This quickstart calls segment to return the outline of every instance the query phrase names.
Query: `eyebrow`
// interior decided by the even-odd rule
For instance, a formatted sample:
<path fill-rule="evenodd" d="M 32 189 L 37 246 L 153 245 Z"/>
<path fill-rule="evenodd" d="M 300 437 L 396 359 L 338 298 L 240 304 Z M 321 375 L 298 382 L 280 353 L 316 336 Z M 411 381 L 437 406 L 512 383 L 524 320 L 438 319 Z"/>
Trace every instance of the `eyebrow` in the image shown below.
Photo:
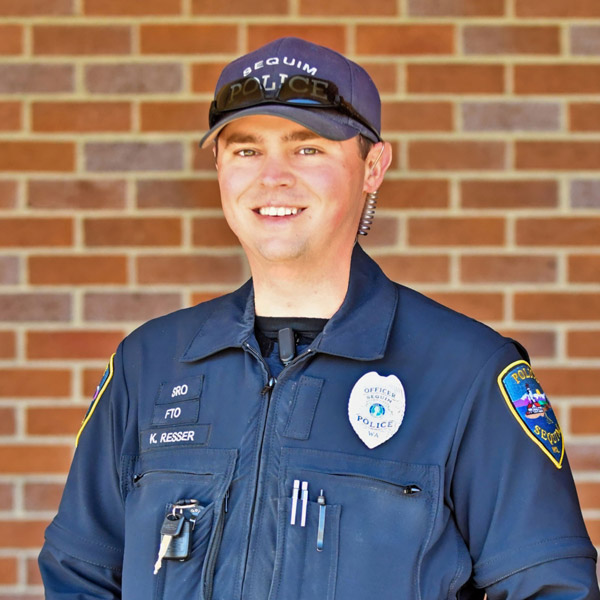
<path fill-rule="evenodd" d="M 261 143 L 263 140 L 262 136 L 240 132 L 234 132 L 229 135 L 224 135 L 225 148 L 232 144 L 254 144 Z M 288 142 L 303 141 L 320 138 L 321 136 L 309 130 L 302 129 L 300 130 L 294 131 L 282 137 L 282 142 Z"/>

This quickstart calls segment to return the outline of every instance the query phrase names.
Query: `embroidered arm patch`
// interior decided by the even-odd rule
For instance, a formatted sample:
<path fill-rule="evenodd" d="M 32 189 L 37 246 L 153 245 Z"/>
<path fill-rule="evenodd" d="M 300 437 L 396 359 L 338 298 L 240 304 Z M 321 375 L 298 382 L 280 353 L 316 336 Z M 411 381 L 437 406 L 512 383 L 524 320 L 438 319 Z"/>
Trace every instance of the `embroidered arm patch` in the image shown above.
<path fill-rule="evenodd" d="M 561 469 L 564 453 L 564 444 L 563 435 L 554 412 L 541 386 L 529 364 L 523 360 L 519 360 L 506 367 L 498 377 L 498 385 L 512 414 L 526 433 L 541 449 L 551 460 L 557 468 Z"/>
<path fill-rule="evenodd" d="M 79 439 L 85 427 L 91 418 L 102 396 L 109 384 L 113 376 L 114 370 L 114 362 L 115 354 L 113 354 L 110 359 L 105 371 L 97 387 L 93 398 L 83 420 L 76 438 L 75 446 L 78 446 Z"/>

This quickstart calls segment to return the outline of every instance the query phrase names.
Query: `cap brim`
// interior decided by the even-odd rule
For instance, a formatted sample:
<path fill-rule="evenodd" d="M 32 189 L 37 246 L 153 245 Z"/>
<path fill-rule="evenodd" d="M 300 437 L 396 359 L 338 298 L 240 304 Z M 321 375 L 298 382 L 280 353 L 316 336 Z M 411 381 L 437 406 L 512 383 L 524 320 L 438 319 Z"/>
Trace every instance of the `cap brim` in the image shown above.
<path fill-rule="evenodd" d="M 308 108 L 279 104 L 267 104 L 251 107 L 232 113 L 221 120 L 208 131 L 202 138 L 199 144 L 201 148 L 205 148 L 213 141 L 227 124 L 244 117 L 255 115 L 266 115 L 282 117 L 297 123 L 313 131 L 318 135 L 327 139 L 339 141 L 350 139 L 360 134 L 375 142 L 382 141 L 377 139 L 372 131 L 360 123 L 347 116 L 328 108 Z"/>

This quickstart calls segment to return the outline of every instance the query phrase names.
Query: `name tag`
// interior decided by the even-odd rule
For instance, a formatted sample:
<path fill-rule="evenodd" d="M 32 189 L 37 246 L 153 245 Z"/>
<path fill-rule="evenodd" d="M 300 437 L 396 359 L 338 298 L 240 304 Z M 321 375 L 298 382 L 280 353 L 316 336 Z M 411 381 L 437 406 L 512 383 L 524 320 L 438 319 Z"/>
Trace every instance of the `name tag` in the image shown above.
<path fill-rule="evenodd" d="M 169 382 L 165 382 L 161 384 L 156 402 L 156 404 L 167 404 L 200 398 L 203 380 L 203 375 L 200 376 L 184 378 Z"/>
<path fill-rule="evenodd" d="M 142 451 L 171 446 L 194 445 L 205 445 L 208 441 L 210 430 L 210 425 L 193 425 L 195 426 L 171 427 L 166 427 L 146 430 L 141 433 L 141 439 L 140 444 Z"/>

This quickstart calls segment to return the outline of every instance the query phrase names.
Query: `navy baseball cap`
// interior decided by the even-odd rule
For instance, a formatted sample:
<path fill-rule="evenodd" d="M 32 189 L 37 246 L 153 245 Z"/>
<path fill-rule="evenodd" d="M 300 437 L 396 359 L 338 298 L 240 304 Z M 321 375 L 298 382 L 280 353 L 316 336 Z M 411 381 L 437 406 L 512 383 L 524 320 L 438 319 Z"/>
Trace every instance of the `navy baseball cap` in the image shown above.
<path fill-rule="evenodd" d="M 286 37 L 274 41 L 228 64 L 223 70 L 217 83 L 215 95 L 209 111 L 209 129 L 200 142 L 200 146 L 205 147 L 216 138 L 223 127 L 235 119 L 251 115 L 274 115 L 299 123 L 323 137 L 334 140 L 346 140 L 361 134 L 375 143 L 381 141 L 381 102 L 377 88 L 368 73 L 359 65 L 331 49 L 294 37 Z"/>

